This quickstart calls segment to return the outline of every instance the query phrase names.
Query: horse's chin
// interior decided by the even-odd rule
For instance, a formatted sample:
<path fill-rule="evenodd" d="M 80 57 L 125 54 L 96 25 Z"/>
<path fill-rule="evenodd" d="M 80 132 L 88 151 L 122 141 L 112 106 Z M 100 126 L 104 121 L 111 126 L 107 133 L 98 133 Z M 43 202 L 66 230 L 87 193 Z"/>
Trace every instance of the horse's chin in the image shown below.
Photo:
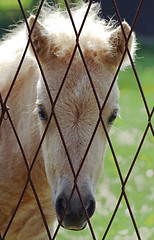
<path fill-rule="evenodd" d="M 62 221 L 60 225 L 62 226 L 60 227 L 63 227 L 65 229 L 75 231 L 80 231 L 86 228 L 87 224 L 87 222 L 85 222 L 81 228 L 73 227 L 75 226 L 71 227 L 65 226 L 65 223 Z M 60 222 L 59 216 L 58 218 L 57 216 L 58 222 Z"/>

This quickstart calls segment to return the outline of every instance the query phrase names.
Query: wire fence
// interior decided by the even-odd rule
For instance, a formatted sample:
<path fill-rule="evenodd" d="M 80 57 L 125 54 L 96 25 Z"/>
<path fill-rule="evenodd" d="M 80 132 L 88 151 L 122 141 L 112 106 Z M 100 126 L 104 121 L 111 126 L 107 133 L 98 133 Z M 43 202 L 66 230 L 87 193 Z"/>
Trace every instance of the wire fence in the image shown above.
<path fill-rule="evenodd" d="M 102 233 L 102 240 L 106 238 L 108 233 L 117 213 L 123 197 L 124 197 L 136 235 L 137 239 L 142 239 L 142 237 L 137 226 L 133 211 L 125 190 L 126 186 L 143 145 L 143 144 L 148 132 L 151 131 L 154 137 L 154 130 L 152 124 L 152 119 L 154 111 L 154 108 L 150 111 L 136 69 L 128 48 L 128 42 L 134 29 L 134 28 L 143 5 L 144 0 L 140 0 L 128 38 L 126 37 L 119 11 L 116 4 L 116 0 L 112 0 L 113 5 L 126 42 L 124 52 L 121 60 L 102 106 L 99 101 L 98 95 L 94 85 L 93 80 L 80 45 L 80 37 L 92 4 L 94 0 L 89 0 L 87 9 L 85 14 L 79 31 L 78 32 L 70 9 L 67 0 L 65 0 L 66 9 L 69 15 L 76 38 L 76 43 L 59 90 L 54 101 L 50 91 L 46 78 L 32 41 L 31 38 L 32 33 L 42 8 L 44 0 L 41 1 L 31 30 L 30 28 L 21 1 L 18 0 L 19 6 L 22 12 L 25 23 L 29 34 L 29 38 L 25 47 L 25 49 L 19 65 L 8 92 L 4 98 L 0 93 L 0 101 L 1 109 L 0 124 L 1 128 L 3 121 L 9 121 L 15 136 L 27 169 L 27 178 L 18 202 L 8 223 L 4 233 L 1 233 L 0 239 L 7 239 L 7 235 L 17 213 L 29 183 L 34 194 L 47 234 L 47 239 L 55 239 L 59 231 L 59 229 L 66 213 L 75 190 L 77 191 L 79 197 L 86 216 L 92 239 L 96 239 L 96 236 L 90 220 L 87 213 L 82 197 L 80 193 L 77 181 L 81 170 L 94 138 L 99 125 L 101 124 L 106 136 L 109 146 L 111 150 L 121 183 L 121 193 L 112 215 L 112 216 L 104 233 Z M 123 178 L 119 165 L 116 154 L 102 117 L 102 113 L 105 107 L 118 75 L 119 71 L 127 52 L 133 71 L 141 94 L 146 111 L 147 117 L 147 125 L 133 160 L 125 178 Z M 75 173 L 69 152 L 59 123 L 54 109 L 62 90 L 75 55 L 77 49 L 78 50 L 83 63 L 94 94 L 99 111 L 98 120 L 92 135 L 78 171 Z M 33 158 L 32 164 L 29 167 L 28 161 L 26 157 L 25 152 L 17 132 L 11 116 L 9 107 L 7 105 L 8 100 L 21 68 L 30 44 L 31 44 L 33 51 L 45 85 L 52 108 L 52 111 L 36 152 Z M 54 118 L 62 142 L 74 177 L 74 186 L 70 195 L 67 205 L 62 217 L 59 222 L 53 236 L 51 235 L 43 209 L 31 177 L 31 173 L 34 166 L 37 162 L 37 158 L 50 124 L 52 118 Z"/>

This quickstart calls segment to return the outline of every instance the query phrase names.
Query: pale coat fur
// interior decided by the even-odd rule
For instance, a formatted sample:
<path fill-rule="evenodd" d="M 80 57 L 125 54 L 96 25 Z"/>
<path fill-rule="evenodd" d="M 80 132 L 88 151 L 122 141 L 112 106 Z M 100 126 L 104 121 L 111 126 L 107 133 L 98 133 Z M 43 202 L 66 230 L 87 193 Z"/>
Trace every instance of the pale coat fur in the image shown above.
<path fill-rule="evenodd" d="M 63 133 L 64 137 L 75 172 L 77 171 L 86 149 L 99 115 L 97 104 L 86 72 L 78 50 L 77 51 L 74 60 L 59 98 L 55 107 L 55 112 Z M 10 115 L 14 124 L 25 153 L 29 166 L 31 164 L 47 121 L 40 120 L 37 115 L 37 105 L 43 105 L 49 117 L 51 110 L 51 105 L 37 64 L 31 49 L 29 49 L 27 53 L 20 71 L 7 103 Z M 93 80 L 100 103 L 102 105 L 112 80 L 125 48 L 125 41 L 120 27 L 108 25 L 104 20 L 100 20 L 97 16 L 97 8 L 94 4 L 87 19 L 80 37 L 80 45 Z M 44 7 L 42 14 L 33 31 L 32 38 L 35 48 L 41 62 L 49 87 L 52 96 L 54 100 L 65 73 L 70 58 L 75 45 L 75 34 L 67 14 L 55 9 L 52 12 L 50 7 Z M 52 234 L 56 215 L 53 205 L 54 205 L 58 194 L 63 187 L 72 190 L 73 178 L 69 163 L 56 126 L 53 117 L 50 125 L 41 150 L 32 171 L 31 176 Z M 3 234 L 18 201 L 27 178 L 27 171 L 22 154 L 8 120 L 2 122 L 0 130 L 0 233 Z M 36 240 L 43 240 L 47 239 L 47 234 L 33 193 L 29 183 L 20 206 L 9 230 L 6 239 L 11 240 L 22 240 L 27 239 Z M 0 44 L 0 91 L 4 100 L 15 74 L 28 39 L 28 34 L 24 23 L 4 39 Z M 94 194 L 96 185 L 101 173 L 106 146 L 107 141 L 103 130 L 100 124 L 97 132 L 78 179 L 78 185 L 84 199 L 84 192 L 89 191 Z M 118 103 L 119 91 L 116 83 L 115 83 L 103 113 L 103 118 L 108 132 L 110 128 L 108 120 L 113 111 L 119 109 Z M 79 30 L 87 5 L 83 3 L 80 8 L 72 10 L 75 23 L 78 31 Z M 136 44 L 134 34 L 132 34 L 129 43 L 129 50 L 134 58 Z M 131 29 L 125 21 L 123 26 L 127 37 Z M 129 61 L 126 56 L 123 65 L 125 67 L 129 65 Z M 32 26 L 34 19 L 32 15 L 29 20 L 30 27 Z"/>

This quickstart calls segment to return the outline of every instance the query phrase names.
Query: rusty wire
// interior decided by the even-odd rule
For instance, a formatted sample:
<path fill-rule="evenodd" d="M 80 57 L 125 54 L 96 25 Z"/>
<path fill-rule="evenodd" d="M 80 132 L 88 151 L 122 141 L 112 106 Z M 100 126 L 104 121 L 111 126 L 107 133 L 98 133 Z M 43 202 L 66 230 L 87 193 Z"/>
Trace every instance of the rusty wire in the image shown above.
<path fill-rule="evenodd" d="M 136 162 L 137 158 L 147 134 L 150 128 L 153 135 L 154 135 L 153 127 L 151 121 L 154 111 L 154 107 L 150 113 L 148 106 L 140 81 L 132 59 L 128 47 L 128 42 L 133 30 L 143 4 L 144 0 L 141 0 L 140 2 L 128 37 L 126 38 L 124 30 L 122 25 L 122 21 L 115 0 L 112 0 L 114 8 L 123 32 L 126 41 L 125 46 L 125 50 L 112 82 L 104 101 L 103 105 L 101 107 L 89 70 L 80 46 L 79 40 L 84 25 L 93 1 L 94 0 L 89 0 L 88 8 L 85 14 L 80 28 L 78 32 L 77 32 L 75 24 L 67 0 L 64 0 L 68 14 L 74 30 L 76 42 L 74 49 L 60 87 L 56 97 L 54 101 L 53 101 L 45 76 L 40 62 L 31 39 L 31 35 L 34 28 L 44 2 L 44 0 L 42 0 L 39 6 L 32 28 L 30 30 L 28 23 L 21 1 L 17 0 L 18 2 L 24 18 L 29 35 L 29 37 L 22 57 L 13 80 L 8 92 L 4 100 L 2 98 L 1 93 L 0 96 L 1 113 L 0 122 L 0 127 L 3 120 L 8 120 L 10 123 L 14 133 L 25 163 L 27 170 L 27 179 L 25 185 L 21 194 L 19 200 L 12 216 L 10 216 L 10 220 L 6 229 L 2 237 L 0 238 L 4 240 L 10 227 L 17 212 L 29 182 L 31 186 L 33 192 L 45 226 L 48 237 L 50 240 L 55 238 L 59 230 L 61 222 L 62 222 L 72 197 L 75 190 L 76 189 L 86 216 L 92 237 L 96 239 L 94 231 L 84 205 L 80 192 L 78 188 L 77 181 L 78 177 L 83 165 L 96 133 L 99 124 L 101 123 L 108 141 L 115 163 L 119 176 L 121 183 L 121 193 L 118 201 L 112 216 L 106 229 L 102 239 L 105 239 L 120 205 L 123 196 L 124 196 L 136 233 L 138 239 L 140 240 L 141 238 L 134 216 L 125 191 L 125 187 L 127 183 L 133 168 Z M 148 119 L 148 123 L 133 160 L 131 165 L 124 180 L 122 175 L 116 155 L 114 149 L 102 118 L 102 113 L 113 87 L 115 82 L 124 58 L 126 53 L 128 54 L 139 88 L 145 107 L 147 114 Z M 64 138 L 54 110 L 56 104 L 64 85 L 72 63 L 77 49 L 78 49 L 86 71 L 98 106 L 99 112 L 98 120 L 82 160 L 79 168 L 76 174 L 75 173 Z M 51 105 L 51 113 L 48 120 L 47 124 L 34 157 L 31 165 L 29 166 L 21 143 L 13 122 L 11 118 L 7 104 L 8 99 L 15 83 L 26 55 L 26 53 L 30 44 L 31 44 L 36 60 L 42 76 Z M 54 118 L 69 162 L 74 178 L 74 185 L 64 213 L 58 225 L 54 234 L 53 238 L 51 236 L 45 216 L 34 185 L 31 179 L 31 172 L 34 164 L 37 164 L 37 157 L 40 150 L 43 142 L 50 123 L 52 118 Z"/>

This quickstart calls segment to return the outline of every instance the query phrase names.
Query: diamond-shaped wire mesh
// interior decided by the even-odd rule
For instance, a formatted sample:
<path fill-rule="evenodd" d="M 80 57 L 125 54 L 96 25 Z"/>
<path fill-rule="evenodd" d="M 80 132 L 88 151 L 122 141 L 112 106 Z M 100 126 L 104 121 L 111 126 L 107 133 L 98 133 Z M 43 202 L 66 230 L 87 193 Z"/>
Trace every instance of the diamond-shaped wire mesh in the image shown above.
<path fill-rule="evenodd" d="M 44 0 L 41 1 L 31 30 L 30 28 L 21 1 L 18 0 L 19 6 L 22 12 L 26 25 L 29 36 L 25 49 L 17 70 L 10 87 L 5 97 L 5 98 L 0 94 L 1 113 L 0 122 L 0 126 L 3 127 L 3 121 L 8 121 L 14 134 L 27 170 L 27 175 L 24 186 L 17 204 L 8 223 L 4 233 L 0 238 L 3 239 L 7 239 L 7 234 L 9 231 L 17 214 L 29 183 L 33 193 L 45 227 L 48 239 L 55 239 L 58 233 L 61 224 L 68 208 L 74 192 L 76 190 L 85 213 L 92 238 L 96 240 L 96 236 L 90 220 L 87 213 L 77 182 L 81 170 L 83 166 L 92 143 L 99 125 L 101 124 L 106 136 L 109 146 L 111 150 L 121 183 L 121 193 L 114 211 L 105 232 L 101 239 L 105 239 L 121 203 L 122 198 L 124 197 L 136 234 L 137 239 L 141 239 L 141 236 L 137 226 L 133 211 L 125 190 L 126 185 L 129 179 L 143 144 L 148 132 L 151 131 L 154 137 L 154 132 L 151 120 L 153 116 L 154 108 L 150 112 L 142 87 L 130 53 L 128 47 L 128 43 L 137 20 L 143 5 L 143 0 L 140 1 L 136 16 L 134 16 L 134 20 L 128 37 L 126 37 L 121 18 L 115 0 L 112 1 L 117 16 L 126 42 L 125 45 L 125 50 L 112 82 L 102 106 L 101 106 L 97 92 L 94 85 L 93 80 L 80 45 L 80 36 L 82 35 L 82 31 L 93 2 L 93 0 L 89 0 L 85 14 L 79 31 L 78 32 L 70 9 L 67 0 L 65 0 L 66 8 L 71 21 L 76 43 L 64 76 L 57 94 L 54 100 L 51 94 L 44 72 L 33 43 L 31 39 L 32 33 L 42 8 Z M 102 114 L 115 82 L 126 53 L 128 54 L 132 67 L 144 104 L 147 114 L 147 125 L 131 165 L 125 178 L 123 178 L 119 165 L 115 151 L 105 125 Z M 80 166 L 77 172 L 75 173 L 69 152 L 55 111 L 55 107 L 64 85 L 75 55 L 78 49 L 80 55 L 91 86 L 97 105 L 99 111 L 97 123 L 90 139 L 86 150 L 81 162 Z M 50 102 L 52 110 L 43 134 L 40 140 L 40 142 L 30 164 L 29 164 L 23 147 L 18 134 L 14 123 L 9 112 L 9 107 L 7 107 L 7 103 L 25 58 L 28 48 L 30 44 L 31 44 L 39 69 L 43 79 Z M 66 153 L 67 157 L 74 179 L 74 185 L 62 217 L 59 222 L 52 238 L 50 232 L 45 214 L 31 176 L 31 173 L 34 167 L 37 163 L 37 158 L 52 119 L 54 119 L 64 148 Z"/>

